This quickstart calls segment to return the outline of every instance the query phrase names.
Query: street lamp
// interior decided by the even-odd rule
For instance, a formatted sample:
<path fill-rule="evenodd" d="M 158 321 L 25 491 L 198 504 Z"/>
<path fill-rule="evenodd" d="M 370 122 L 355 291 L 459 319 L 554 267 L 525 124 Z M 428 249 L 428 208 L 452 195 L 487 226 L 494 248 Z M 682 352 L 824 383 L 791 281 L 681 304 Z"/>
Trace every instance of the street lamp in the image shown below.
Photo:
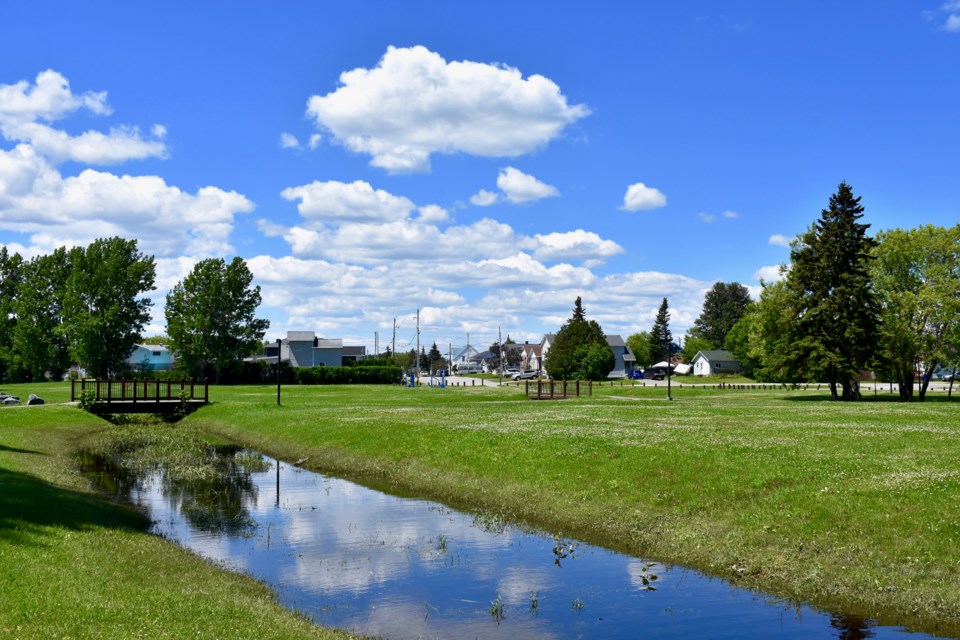
<path fill-rule="evenodd" d="M 668 392 L 667 397 L 668 401 L 672 400 L 671 391 L 671 356 L 670 341 L 665 339 L 666 347 L 667 389 Z"/>

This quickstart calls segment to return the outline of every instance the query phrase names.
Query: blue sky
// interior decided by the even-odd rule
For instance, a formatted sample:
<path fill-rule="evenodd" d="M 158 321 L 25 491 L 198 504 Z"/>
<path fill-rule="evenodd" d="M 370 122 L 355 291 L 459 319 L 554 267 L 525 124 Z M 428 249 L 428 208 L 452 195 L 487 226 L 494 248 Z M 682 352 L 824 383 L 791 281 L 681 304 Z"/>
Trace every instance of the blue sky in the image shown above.
<path fill-rule="evenodd" d="M 539 2 L 163 3 L 55 3 L 42 1 L 0 4 L 0 243 L 28 257 L 113 234 L 138 239 L 141 250 L 157 257 L 158 281 L 151 334 L 163 332 L 163 295 L 202 258 L 243 256 L 262 289 L 270 339 L 297 329 L 372 347 L 376 331 L 386 347 L 397 317 L 397 349 L 410 346 L 418 307 L 424 343 L 488 345 L 501 330 L 517 340 L 537 341 L 568 318 L 577 295 L 609 334 L 649 330 L 662 297 L 670 299 L 673 332 L 681 335 L 698 316 L 704 293 L 718 280 L 758 287 L 790 255 L 785 243 L 813 222 L 843 179 L 860 195 L 872 230 L 960 221 L 960 78 L 960 1 L 822 2 Z"/>

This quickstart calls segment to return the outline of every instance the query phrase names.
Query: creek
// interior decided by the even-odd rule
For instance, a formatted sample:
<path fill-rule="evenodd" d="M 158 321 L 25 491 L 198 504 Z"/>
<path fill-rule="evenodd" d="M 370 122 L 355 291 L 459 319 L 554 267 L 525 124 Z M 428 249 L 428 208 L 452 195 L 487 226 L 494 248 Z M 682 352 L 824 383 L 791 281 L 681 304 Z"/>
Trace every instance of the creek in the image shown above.
<path fill-rule="evenodd" d="M 663 565 L 566 538 L 522 528 L 493 517 L 457 511 L 434 502 L 392 495 L 233 447 L 217 447 L 219 477 L 201 482 L 172 480 L 162 467 L 138 475 L 118 470 L 102 459 L 84 458 L 87 474 L 100 489 L 145 508 L 153 522 L 152 531 L 210 560 L 261 579 L 275 590 L 281 603 L 310 617 L 318 624 L 384 638 L 630 638 L 649 635 L 658 638 L 931 638 L 847 615 L 826 612 L 745 590 L 681 567 Z"/>

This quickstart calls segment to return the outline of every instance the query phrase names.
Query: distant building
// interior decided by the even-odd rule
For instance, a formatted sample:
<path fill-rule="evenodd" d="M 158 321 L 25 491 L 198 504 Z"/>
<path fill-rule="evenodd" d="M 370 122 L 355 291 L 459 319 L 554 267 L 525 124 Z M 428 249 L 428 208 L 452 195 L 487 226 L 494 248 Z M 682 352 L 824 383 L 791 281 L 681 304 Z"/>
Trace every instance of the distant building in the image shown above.
<path fill-rule="evenodd" d="M 130 355 L 127 359 L 127 363 L 132 370 L 145 372 L 154 371 L 168 371 L 173 369 L 174 363 L 174 355 L 165 345 L 158 345 L 136 344 Z"/>
<path fill-rule="evenodd" d="M 720 374 L 735 374 L 740 372 L 741 366 L 739 361 L 729 351 L 723 350 L 709 350 L 707 351 L 699 351 L 694 357 L 691 363 L 694 374 L 700 376 Z"/>
<path fill-rule="evenodd" d="M 281 361 L 287 362 L 293 367 L 309 367 L 320 366 L 337 367 L 342 366 L 345 362 L 360 360 L 366 358 L 366 346 L 345 346 L 342 339 L 326 339 L 317 337 L 314 331 L 287 331 L 287 337 L 281 340 L 279 353 Z M 265 354 L 257 360 L 275 360 L 278 354 L 276 343 L 265 346 Z"/>

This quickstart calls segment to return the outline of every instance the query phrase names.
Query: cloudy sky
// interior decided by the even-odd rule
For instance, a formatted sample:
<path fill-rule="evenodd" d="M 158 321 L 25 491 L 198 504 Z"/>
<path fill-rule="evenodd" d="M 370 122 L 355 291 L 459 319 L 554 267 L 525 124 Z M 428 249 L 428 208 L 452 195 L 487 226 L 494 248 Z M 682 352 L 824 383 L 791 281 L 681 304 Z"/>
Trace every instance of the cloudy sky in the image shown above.
<path fill-rule="evenodd" d="M 245 257 L 262 290 L 270 340 L 296 329 L 370 346 L 390 344 L 395 317 L 397 349 L 411 348 L 418 308 L 425 344 L 487 346 L 501 330 L 519 341 L 537 341 L 568 318 L 577 295 L 609 334 L 649 330 L 662 297 L 669 298 L 674 334 L 682 334 L 699 314 L 704 293 L 717 281 L 739 281 L 756 291 L 789 256 L 788 241 L 814 221 L 842 179 L 861 197 L 872 230 L 960 220 L 960 74 L 960 0 L 752 2 L 398 2 L 74 3 L 38 1 L 0 4 L 0 245 L 28 257 L 114 235 L 135 239 L 159 264 L 151 335 L 164 332 L 163 296 L 199 259 Z"/>

